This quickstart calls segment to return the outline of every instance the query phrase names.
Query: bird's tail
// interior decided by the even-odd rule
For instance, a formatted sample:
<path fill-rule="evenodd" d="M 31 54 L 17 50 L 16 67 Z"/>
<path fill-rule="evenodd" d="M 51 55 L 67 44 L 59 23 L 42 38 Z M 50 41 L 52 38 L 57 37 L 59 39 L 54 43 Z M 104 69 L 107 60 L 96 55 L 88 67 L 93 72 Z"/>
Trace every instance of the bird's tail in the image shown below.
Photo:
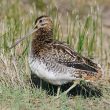
<path fill-rule="evenodd" d="M 96 81 L 100 80 L 103 76 L 103 74 L 104 74 L 102 69 L 100 65 L 98 63 L 97 66 L 97 72 L 91 73 L 93 74 L 88 74 L 85 78 L 85 80 Z"/>

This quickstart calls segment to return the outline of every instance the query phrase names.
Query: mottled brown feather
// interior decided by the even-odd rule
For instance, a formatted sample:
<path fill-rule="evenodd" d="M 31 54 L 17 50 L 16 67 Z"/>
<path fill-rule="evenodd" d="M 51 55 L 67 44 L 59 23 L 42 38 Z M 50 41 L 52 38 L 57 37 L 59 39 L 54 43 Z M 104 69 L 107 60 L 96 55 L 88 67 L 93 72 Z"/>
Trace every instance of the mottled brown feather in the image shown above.
<path fill-rule="evenodd" d="M 100 67 L 95 63 L 89 59 L 82 56 L 69 47 L 67 44 L 59 41 L 54 40 L 53 37 L 53 26 L 51 21 L 50 23 L 50 19 L 48 19 L 49 21 L 46 27 L 38 29 L 36 33 L 35 32 L 32 41 L 32 45 L 31 49 L 34 57 L 38 57 L 40 59 L 45 62 L 46 59 L 50 59 L 50 60 L 62 65 L 64 65 L 71 68 L 75 68 L 77 70 L 75 71 L 79 78 L 82 78 L 86 80 L 91 80 L 91 81 L 100 79 L 102 75 L 102 72 Z M 36 24 L 38 20 L 43 17 L 43 16 L 36 20 Z M 71 65 L 68 64 L 71 63 Z M 45 17 L 47 17 L 46 15 Z"/>

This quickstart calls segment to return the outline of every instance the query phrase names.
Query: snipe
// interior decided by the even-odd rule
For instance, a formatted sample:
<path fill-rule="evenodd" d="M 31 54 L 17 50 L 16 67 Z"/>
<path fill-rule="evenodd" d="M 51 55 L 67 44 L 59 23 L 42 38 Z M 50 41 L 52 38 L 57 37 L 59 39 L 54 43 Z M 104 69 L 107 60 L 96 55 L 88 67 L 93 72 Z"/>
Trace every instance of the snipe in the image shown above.
<path fill-rule="evenodd" d="M 80 55 L 76 52 L 71 49 L 68 45 L 62 42 L 54 40 L 53 33 L 53 24 L 51 19 L 47 16 L 41 16 L 35 20 L 35 28 L 24 37 L 15 43 L 11 48 L 18 44 L 20 42 L 31 34 L 33 34 L 31 45 L 31 49 L 29 55 L 29 65 L 33 73 L 37 75 L 39 78 L 44 80 L 54 85 L 60 85 L 58 86 L 74 81 L 72 82 L 76 82 L 83 79 L 83 80 L 88 81 L 95 81 L 101 78 L 102 74 L 102 72 L 100 66 L 97 64 L 92 62 L 91 60 Z M 65 93 L 69 92 L 74 86 L 74 85 L 70 87 Z M 58 94 L 60 89 L 58 87 Z"/>

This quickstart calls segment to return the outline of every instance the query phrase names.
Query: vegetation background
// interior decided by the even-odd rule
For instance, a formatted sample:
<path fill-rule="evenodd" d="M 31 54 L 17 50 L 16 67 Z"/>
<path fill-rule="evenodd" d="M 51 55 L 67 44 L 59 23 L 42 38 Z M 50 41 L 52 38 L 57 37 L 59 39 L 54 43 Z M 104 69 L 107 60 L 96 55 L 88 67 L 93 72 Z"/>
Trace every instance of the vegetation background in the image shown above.
<path fill-rule="evenodd" d="M 110 110 L 110 0 L 0 0 L 0 110 Z M 33 27 L 35 19 L 39 16 L 45 14 L 51 16 L 53 20 L 54 24 L 54 35 L 55 39 L 61 40 L 67 42 L 75 50 L 85 56 L 91 58 L 97 63 L 101 64 L 104 73 L 103 78 L 99 81 L 97 81 L 95 85 L 102 91 L 103 95 L 99 97 L 94 96 L 85 98 L 81 95 L 72 96 L 71 98 L 63 95 L 58 100 L 53 100 L 54 96 L 47 95 L 47 91 L 36 88 L 31 86 L 30 77 L 30 70 L 28 64 L 28 56 L 29 46 L 31 37 L 24 41 L 14 48 L 10 50 L 8 47 L 16 41 L 16 40 L 24 35 Z"/>

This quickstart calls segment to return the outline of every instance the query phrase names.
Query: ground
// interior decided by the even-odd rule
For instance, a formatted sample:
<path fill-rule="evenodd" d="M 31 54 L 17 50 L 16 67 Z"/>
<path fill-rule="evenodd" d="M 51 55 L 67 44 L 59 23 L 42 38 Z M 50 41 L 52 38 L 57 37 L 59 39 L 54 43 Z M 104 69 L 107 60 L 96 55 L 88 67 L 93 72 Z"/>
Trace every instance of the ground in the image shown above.
<path fill-rule="evenodd" d="M 61 0 L 30 0 L 32 1 L 26 0 L 0 0 L 0 109 L 3 110 L 109 110 L 110 108 L 110 48 L 110 32 L 109 34 L 110 26 L 110 21 L 109 23 L 110 15 L 109 0 L 104 0 L 106 1 L 100 0 L 94 1 L 88 0 L 86 3 L 86 0 L 67 0 L 69 1 Z M 24 41 L 14 48 L 10 50 L 9 46 L 15 42 L 15 40 L 23 36 L 33 27 L 35 19 L 39 16 L 44 14 L 48 14 L 53 19 L 54 25 L 54 35 L 55 39 L 61 40 L 66 42 L 76 51 L 85 56 L 91 58 L 95 62 L 101 65 L 104 73 L 102 78 L 91 85 L 84 82 L 82 82 L 78 85 L 71 91 L 73 95 L 62 95 L 59 99 L 55 99 L 54 92 L 54 87 L 49 86 L 48 89 L 38 88 L 33 85 L 31 79 L 30 70 L 28 64 L 28 54 L 31 37 Z M 66 85 L 67 89 L 69 85 Z"/>

